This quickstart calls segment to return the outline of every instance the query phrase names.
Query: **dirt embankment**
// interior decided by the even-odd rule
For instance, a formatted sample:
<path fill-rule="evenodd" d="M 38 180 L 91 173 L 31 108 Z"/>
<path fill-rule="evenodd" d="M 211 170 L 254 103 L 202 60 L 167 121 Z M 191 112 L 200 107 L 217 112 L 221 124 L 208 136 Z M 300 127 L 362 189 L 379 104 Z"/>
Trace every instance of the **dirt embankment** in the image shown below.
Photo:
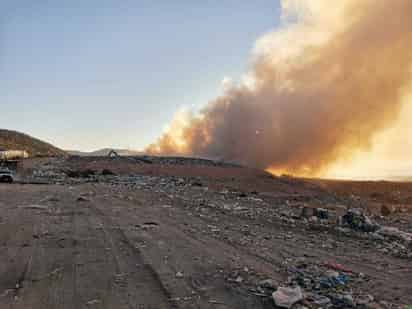
<path fill-rule="evenodd" d="M 10 130 L 0 129 L 0 150 L 21 150 L 27 151 L 30 156 L 63 156 L 67 154 L 64 151 L 46 142 L 40 140 L 36 138 L 30 136 L 26 134 Z"/>

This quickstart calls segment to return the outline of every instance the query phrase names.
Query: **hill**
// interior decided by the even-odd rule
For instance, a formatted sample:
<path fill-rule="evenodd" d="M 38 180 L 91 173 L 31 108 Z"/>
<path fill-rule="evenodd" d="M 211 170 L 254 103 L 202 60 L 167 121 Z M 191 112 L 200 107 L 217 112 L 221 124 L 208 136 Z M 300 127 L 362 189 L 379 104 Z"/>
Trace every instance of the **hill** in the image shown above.
<path fill-rule="evenodd" d="M 24 150 L 28 152 L 30 156 L 61 156 L 67 154 L 62 150 L 57 148 L 50 144 L 40 140 L 32 137 L 26 134 L 14 131 L 4 129 L 0 129 L 0 149 L 7 150 L 11 149 L 14 150 Z"/>
<path fill-rule="evenodd" d="M 70 155 L 83 156 L 107 156 L 113 149 L 118 155 L 123 156 L 135 156 L 142 155 L 142 152 L 127 149 L 103 148 L 105 149 L 100 149 L 95 151 L 89 152 L 85 152 L 74 150 L 67 150 L 66 152 L 70 154 Z"/>

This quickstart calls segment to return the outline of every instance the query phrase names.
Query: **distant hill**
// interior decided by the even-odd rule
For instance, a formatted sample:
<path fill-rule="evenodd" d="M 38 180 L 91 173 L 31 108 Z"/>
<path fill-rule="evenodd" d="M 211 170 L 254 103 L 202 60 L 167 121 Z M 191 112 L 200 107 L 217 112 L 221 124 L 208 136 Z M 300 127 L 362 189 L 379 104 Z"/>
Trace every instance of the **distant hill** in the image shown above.
<path fill-rule="evenodd" d="M 126 149 L 121 149 L 106 148 L 102 149 L 90 152 L 85 152 L 73 150 L 67 150 L 66 152 L 71 155 L 82 156 L 107 156 L 113 149 L 118 155 L 123 156 L 135 156 L 142 155 L 142 152 Z"/>
<path fill-rule="evenodd" d="M 26 134 L 14 131 L 4 129 L 0 129 L 0 150 L 24 150 L 28 152 L 30 156 L 61 156 L 67 154 L 62 150 L 57 148 L 50 144 L 40 140 L 32 137 Z"/>

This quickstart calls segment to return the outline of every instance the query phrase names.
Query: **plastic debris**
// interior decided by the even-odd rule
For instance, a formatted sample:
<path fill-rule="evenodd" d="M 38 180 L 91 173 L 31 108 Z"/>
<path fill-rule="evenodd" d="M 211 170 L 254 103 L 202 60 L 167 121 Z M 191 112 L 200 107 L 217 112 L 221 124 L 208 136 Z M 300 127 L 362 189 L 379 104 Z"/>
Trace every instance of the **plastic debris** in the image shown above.
<path fill-rule="evenodd" d="M 277 291 L 272 294 L 275 304 L 279 307 L 286 308 L 290 308 L 296 303 L 302 300 L 303 300 L 303 295 L 300 287 L 298 286 L 294 288 L 284 287 L 279 287 Z"/>

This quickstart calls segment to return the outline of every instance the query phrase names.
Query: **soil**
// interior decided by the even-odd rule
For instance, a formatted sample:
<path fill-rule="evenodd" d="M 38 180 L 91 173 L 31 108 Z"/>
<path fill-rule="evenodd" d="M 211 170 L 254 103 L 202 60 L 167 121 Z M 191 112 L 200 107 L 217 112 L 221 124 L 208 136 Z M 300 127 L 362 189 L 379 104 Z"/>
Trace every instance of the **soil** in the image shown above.
<path fill-rule="evenodd" d="M 375 242 L 360 232 L 340 233 L 334 222 L 311 223 L 298 217 L 302 207 L 327 209 L 337 216 L 354 206 L 368 209 L 369 204 L 383 203 L 403 209 L 385 217 L 372 217 L 380 224 L 395 226 L 407 232 L 412 230 L 411 201 L 406 198 L 412 185 L 386 183 L 383 189 L 375 184 L 344 182 L 324 183 L 284 177 L 275 177 L 262 171 L 219 163 L 210 164 L 182 159 L 171 162 L 145 158 L 146 162 L 131 158 L 82 158 L 26 160 L 19 168 L 20 183 L 0 185 L 0 309 L 103 308 L 153 308 L 276 308 L 271 293 L 265 294 L 257 288 L 262 280 L 271 279 L 278 285 L 287 285 L 291 275 L 291 267 L 301 262 L 321 268 L 328 263 L 338 263 L 352 274 L 350 290 L 354 298 L 372 294 L 376 306 L 398 308 L 412 303 L 412 255 L 402 255 L 384 242 Z M 69 171 L 94 171 L 87 177 L 62 177 Z M 389 198 L 396 190 L 401 192 L 398 200 Z M 116 175 L 100 176 L 104 168 Z"/>

